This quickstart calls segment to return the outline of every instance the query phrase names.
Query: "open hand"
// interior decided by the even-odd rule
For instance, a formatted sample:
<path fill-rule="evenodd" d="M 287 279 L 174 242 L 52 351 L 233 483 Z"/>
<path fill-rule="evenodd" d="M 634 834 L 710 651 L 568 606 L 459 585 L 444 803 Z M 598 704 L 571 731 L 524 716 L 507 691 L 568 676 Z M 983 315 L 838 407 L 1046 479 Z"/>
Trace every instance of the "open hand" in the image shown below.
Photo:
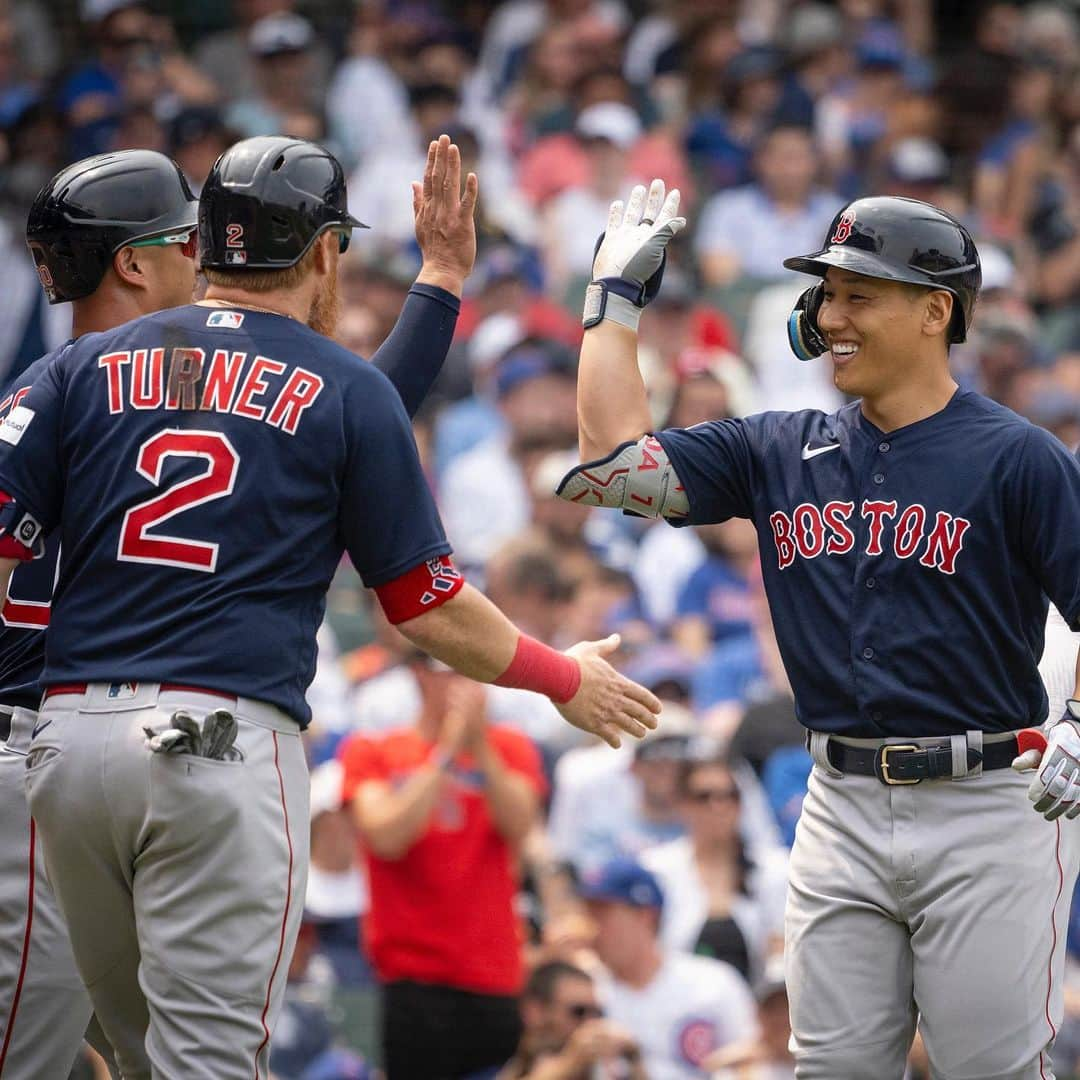
<path fill-rule="evenodd" d="M 566 654 L 577 659 L 581 668 L 581 682 L 577 692 L 567 703 L 556 706 L 565 719 L 575 727 L 598 736 L 614 748 L 621 746 L 620 731 L 639 739 L 657 726 L 662 703 L 650 692 L 619 673 L 604 659 L 618 648 L 620 635 L 614 634 L 600 642 L 580 642 L 566 650 Z"/>
<path fill-rule="evenodd" d="M 423 182 L 412 182 L 415 235 L 423 257 L 423 265 L 417 281 L 440 286 L 460 297 L 464 280 L 472 270 L 476 255 L 475 209 L 478 195 L 478 181 L 474 172 L 467 175 L 463 193 L 461 189 L 461 150 L 444 134 L 429 144 Z"/>

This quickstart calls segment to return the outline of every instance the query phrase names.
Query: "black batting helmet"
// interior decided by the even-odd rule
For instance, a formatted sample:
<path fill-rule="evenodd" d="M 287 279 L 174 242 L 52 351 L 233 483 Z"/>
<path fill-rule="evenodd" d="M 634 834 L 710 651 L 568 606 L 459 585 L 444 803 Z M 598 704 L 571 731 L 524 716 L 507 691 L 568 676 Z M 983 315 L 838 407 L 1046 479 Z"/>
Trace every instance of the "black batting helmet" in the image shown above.
<path fill-rule="evenodd" d="M 949 332 L 949 343 L 965 341 L 981 283 L 981 268 L 977 249 L 967 229 L 948 213 L 925 202 L 902 197 L 884 196 L 858 199 L 844 207 L 832 220 L 823 249 L 812 254 L 784 260 L 785 268 L 824 277 L 831 266 L 871 277 L 920 285 L 949 291 L 957 302 Z"/>
<path fill-rule="evenodd" d="M 33 202 L 27 219 L 26 240 L 50 304 L 77 300 L 92 294 L 98 287 L 116 251 L 134 241 L 195 228 L 197 221 L 197 203 L 178 164 L 156 151 L 137 149 L 92 156 L 64 168 L 41 190 Z"/>
<path fill-rule="evenodd" d="M 246 139 L 229 148 L 215 163 L 203 187 L 199 207 L 200 249 L 202 267 L 210 269 L 283 269 L 294 265 L 303 257 L 319 234 L 333 227 L 367 228 L 347 212 L 345 180 L 341 165 L 331 153 L 316 144 L 276 135 Z"/>

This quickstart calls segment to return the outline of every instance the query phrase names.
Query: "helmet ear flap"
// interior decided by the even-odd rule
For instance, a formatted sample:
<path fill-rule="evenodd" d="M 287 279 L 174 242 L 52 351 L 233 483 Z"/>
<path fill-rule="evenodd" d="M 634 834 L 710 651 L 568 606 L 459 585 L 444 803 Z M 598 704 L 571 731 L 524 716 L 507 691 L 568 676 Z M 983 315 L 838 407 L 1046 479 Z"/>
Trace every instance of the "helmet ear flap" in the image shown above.
<path fill-rule="evenodd" d="M 823 282 L 819 281 L 800 295 L 789 317 L 787 327 L 789 344 L 796 357 L 803 361 L 809 361 L 828 351 L 828 345 L 817 324 L 817 317 L 824 299 Z"/>

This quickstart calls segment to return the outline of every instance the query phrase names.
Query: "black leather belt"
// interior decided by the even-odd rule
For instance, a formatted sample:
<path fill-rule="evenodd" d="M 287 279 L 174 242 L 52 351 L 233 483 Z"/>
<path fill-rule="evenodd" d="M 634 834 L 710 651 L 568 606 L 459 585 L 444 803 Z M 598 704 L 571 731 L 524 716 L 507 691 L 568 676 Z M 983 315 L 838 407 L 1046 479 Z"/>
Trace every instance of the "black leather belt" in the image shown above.
<path fill-rule="evenodd" d="M 841 772 L 877 777 L 882 783 L 892 786 L 916 784 L 924 780 L 953 778 L 953 759 L 951 743 L 947 741 L 926 746 L 911 744 L 887 744 L 875 747 L 856 747 L 829 738 L 827 745 L 827 755 L 831 764 Z M 969 771 L 981 763 L 984 772 L 1009 766 L 1018 753 L 1016 737 L 1006 739 L 984 744 L 982 753 L 969 747 L 967 751 L 967 766 Z"/>

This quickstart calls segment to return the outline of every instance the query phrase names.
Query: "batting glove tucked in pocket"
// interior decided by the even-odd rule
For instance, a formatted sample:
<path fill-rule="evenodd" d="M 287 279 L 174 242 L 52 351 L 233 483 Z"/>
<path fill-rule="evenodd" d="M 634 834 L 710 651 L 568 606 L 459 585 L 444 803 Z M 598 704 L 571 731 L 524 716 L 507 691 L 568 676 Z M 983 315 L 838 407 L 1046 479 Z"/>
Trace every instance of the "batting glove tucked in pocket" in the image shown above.
<path fill-rule="evenodd" d="M 1042 752 L 1034 748 L 1024 750 L 1013 762 L 1013 767 L 1019 771 L 1038 770 L 1029 787 L 1028 796 L 1037 811 L 1051 821 L 1063 815 L 1070 819 L 1080 815 L 1080 729 L 1076 726 L 1080 719 L 1080 701 L 1070 699 L 1066 713 L 1062 719 L 1045 731 L 1046 745 Z"/>

